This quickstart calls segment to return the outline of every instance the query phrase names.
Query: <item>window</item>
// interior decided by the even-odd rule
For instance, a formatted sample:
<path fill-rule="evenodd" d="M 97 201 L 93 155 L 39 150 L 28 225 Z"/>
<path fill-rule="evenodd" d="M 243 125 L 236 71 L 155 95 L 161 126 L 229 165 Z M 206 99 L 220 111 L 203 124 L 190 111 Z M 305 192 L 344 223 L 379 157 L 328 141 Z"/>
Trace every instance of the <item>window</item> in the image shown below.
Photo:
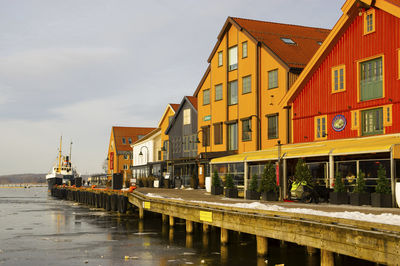
<path fill-rule="evenodd" d="M 270 89 L 278 87 L 278 69 L 270 71 L 268 73 L 268 89 Z"/>
<path fill-rule="evenodd" d="M 247 58 L 248 54 L 248 45 L 247 41 L 246 41 L 242 43 L 242 58 Z"/>
<path fill-rule="evenodd" d="M 320 140 L 327 139 L 327 116 L 325 115 L 323 116 L 319 116 L 315 117 L 314 124 L 315 136 L 315 140 Z"/>
<path fill-rule="evenodd" d="M 128 143 L 131 144 L 132 144 L 132 138 L 129 137 L 128 139 Z"/>
<path fill-rule="evenodd" d="M 229 63 L 229 71 L 236 70 L 238 67 L 238 65 L 237 46 L 234 46 L 230 48 L 229 49 L 228 59 Z"/>
<path fill-rule="evenodd" d="M 221 122 L 219 123 L 214 124 L 214 143 L 215 145 L 222 144 L 223 142 L 223 123 Z"/>
<path fill-rule="evenodd" d="M 204 126 L 206 127 L 202 127 L 202 134 L 203 132 L 202 141 L 202 145 L 203 147 L 208 146 L 210 146 L 210 126 Z"/>
<path fill-rule="evenodd" d="M 250 141 L 252 136 L 251 133 L 252 132 L 251 127 L 251 119 L 244 119 L 246 120 L 242 120 L 242 141 Z"/>
<path fill-rule="evenodd" d="M 124 164 L 123 167 L 124 170 L 128 170 L 128 165 Z"/>
<path fill-rule="evenodd" d="M 223 52 L 221 51 L 219 52 L 218 53 L 218 67 L 223 65 Z"/>
<path fill-rule="evenodd" d="M 332 93 L 341 92 L 341 91 L 345 91 L 346 87 L 345 86 L 345 66 L 343 65 L 341 66 L 339 66 L 332 68 Z"/>
<path fill-rule="evenodd" d="M 237 127 L 237 123 L 231 123 L 233 124 L 228 124 L 228 150 L 237 150 L 238 146 L 238 138 Z"/>
<path fill-rule="evenodd" d="M 278 119 L 279 115 L 277 114 L 272 114 L 274 115 L 269 115 L 267 116 L 268 122 L 268 139 L 277 139 L 279 135 L 278 124 Z"/>
<path fill-rule="evenodd" d="M 233 105 L 238 103 L 238 89 L 237 80 L 236 80 L 228 83 L 228 97 L 229 95 L 228 101 L 228 105 Z"/>
<path fill-rule="evenodd" d="M 282 41 L 287 44 L 295 45 L 296 43 L 290 38 L 281 38 Z"/>
<path fill-rule="evenodd" d="M 371 9 L 364 13 L 364 35 L 367 34 L 371 33 L 375 31 L 375 10 L 373 9 Z"/>
<path fill-rule="evenodd" d="M 164 140 L 163 145 L 163 150 L 162 148 L 163 154 L 163 160 L 166 160 L 170 158 L 168 158 L 169 146 L 169 142 L 168 140 Z"/>
<path fill-rule="evenodd" d="M 365 110 L 361 112 L 362 126 L 362 135 L 369 135 L 382 134 L 383 132 L 383 112 L 382 108 L 375 108 L 377 109 Z"/>
<path fill-rule="evenodd" d="M 210 103 L 210 89 L 207 89 L 203 91 L 203 105 L 206 105 Z"/>
<path fill-rule="evenodd" d="M 360 68 L 360 100 L 363 101 L 380 98 L 384 97 L 383 96 L 383 76 L 382 61 L 382 57 L 381 57 L 363 62 L 361 62 L 359 66 Z"/>
<path fill-rule="evenodd" d="M 251 75 L 247 76 L 242 78 L 242 94 L 250 93 L 251 91 Z"/>
<path fill-rule="evenodd" d="M 129 160 L 129 154 L 124 154 L 124 158 L 125 160 Z"/>
<path fill-rule="evenodd" d="M 158 152 L 157 160 L 160 161 L 161 159 L 162 152 L 160 149 Z"/>
<path fill-rule="evenodd" d="M 387 105 L 383 107 L 383 125 L 386 126 L 392 126 L 392 105 Z"/>
<path fill-rule="evenodd" d="M 126 140 L 123 136 L 122 141 L 123 142 L 121 143 L 126 144 Z"/>
<path fill-rule="evenodd" d="M 183 122 L 184 125 L 187 125 L 191 123 L 191 113 L 190 111 L 192 110 L 188 109 L 185 109 L 183 112 L 184 117 Z"/>
<path fill-rule="evenodd" d="M 219 84 L 215 86 L 215 101 L 222 100 L 223 96 L 222 88 L 222 84 Z"/>

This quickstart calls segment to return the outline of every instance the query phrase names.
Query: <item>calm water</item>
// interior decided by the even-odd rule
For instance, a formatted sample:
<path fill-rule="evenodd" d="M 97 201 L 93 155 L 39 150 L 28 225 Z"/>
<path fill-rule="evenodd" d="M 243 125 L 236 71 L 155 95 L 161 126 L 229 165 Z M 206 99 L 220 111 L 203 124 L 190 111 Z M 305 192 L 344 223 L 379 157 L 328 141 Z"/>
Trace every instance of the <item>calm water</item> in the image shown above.
<path fill-rule="evenodd" d="M 159 216 L 146 216 L 145 220 L 139 222 L 136 216 L 120 216 L 115 213 L 109 213 L 72 202 L 54 199 L 47 195 L 46 188 L 0 188 L 0 264 L 7 265 L 162 265 L 274 265 L 280 263 L 287 265 L 319 265 L 320 255 L 309 256 L 305 253 L 305 248 L 292 244 L 281 246 L 279 241 L 273 240 L 269 241 L 269 254 L 264 258 L 257 258 L 255 237 L 244 234 L 231 233 L 229 246 L 220 247 L 218 228 L 213 230 L 204 236 L 200 227 L 195 228 L 194 236 L 185 236 L 185 221 L 178 221 L 174 229 L 170 230 L 168 226 L 162 224 Z M 336 257 L 337 265 L 366 265 L 370 264 L 346 257 Z M 124 258 L 129 255 L 129 259 Z"/>

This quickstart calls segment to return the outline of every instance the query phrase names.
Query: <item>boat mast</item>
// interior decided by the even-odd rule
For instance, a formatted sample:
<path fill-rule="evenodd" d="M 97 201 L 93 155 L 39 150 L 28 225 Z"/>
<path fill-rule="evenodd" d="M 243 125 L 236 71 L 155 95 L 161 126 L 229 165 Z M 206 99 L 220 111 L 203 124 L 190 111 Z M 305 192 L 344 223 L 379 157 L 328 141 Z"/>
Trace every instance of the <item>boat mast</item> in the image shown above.
<path fill-rule="evenodd" d="M 72 146 L 73 142 L 71 140 L 70 145 L 70 151 L 69 158 L 69 162 L 72 162 L 71 157 L 72 159 Z"/>
<path fill-rule="evenodd" d="M 60 173 L 61 158 L 62 146 L 62 137 L 61 135 L 60 141 L 60 145 L 58 159 L 58 165 L 57 172 Z"/>

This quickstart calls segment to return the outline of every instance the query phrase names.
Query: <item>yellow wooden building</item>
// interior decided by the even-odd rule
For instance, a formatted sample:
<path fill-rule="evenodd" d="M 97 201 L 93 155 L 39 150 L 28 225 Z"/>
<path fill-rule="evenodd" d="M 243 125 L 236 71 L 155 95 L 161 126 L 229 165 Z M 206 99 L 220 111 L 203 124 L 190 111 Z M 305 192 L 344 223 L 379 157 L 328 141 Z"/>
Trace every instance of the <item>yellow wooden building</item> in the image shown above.
<path fill-rule="evenodd" d="M 194 94 L 198 99 L 198 128 L 200 140 L 198 151 L 200 157 L 214 158 L 220 155 L 245 152 L 265 149 L 276 145 L 278 140 L 283 144 L 290 142 L 290 110 L 282 108 L 278 104 L 309 60 L 322 43 L 330 31 L 326 29 L 308 27 L 230 17 L 228 17 L 219 35 L 216 43 L 208 59 L 209 65 Z"/>

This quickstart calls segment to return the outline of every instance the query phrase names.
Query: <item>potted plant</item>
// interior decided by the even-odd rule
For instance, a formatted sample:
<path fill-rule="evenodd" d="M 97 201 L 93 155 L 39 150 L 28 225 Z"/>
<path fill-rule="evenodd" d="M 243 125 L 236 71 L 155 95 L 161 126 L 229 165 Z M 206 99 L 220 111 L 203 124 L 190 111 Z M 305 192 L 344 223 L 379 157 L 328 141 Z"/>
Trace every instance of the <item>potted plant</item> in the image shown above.
<path fill-rule="evenodd" d="M 386 172 L 385 168 L 381 165 L 379 165 L 378 171 L 377 173 L 378 177 L 377 184 L 375 189 L 375 193 L 371 193 L 371 205 L 374 207 L 392 207 L 391 189 L 389 180 L 386 176 Z"/>
<path fill-rule="evenodd" d="M 175 180 L 175 188 L 181 188 L 182 184 L 182 179 L 180 177 L 176 177 Z"/>
<path fill-rule="evenodd" d="M 143 187 L 148 187 L 149 186 L 148 183 L 148 179 L 146 177 L 142 177 L 144 178 L 141 178 L 142 184 L 143 182 Z"/>
<path fill-rule="evenodd" d="M 148 187 L 153 188 L 154 187 L 154 183 L 155 177 L 153 176 L 149 176 L 147 181 L 148 185 Z"/>
<path fill-rule="evenodd" d="M 258 175 L 254 174 L 251 179 L 250 183 L 249 188 L 250 189 L 246 190 L 246 199 L 255 200 L 259 200 L 260 198 L 260 194 L 257 190 L 258 186 L 257 176 Z"/>
<path fill-rule="evenodd" d="M 137 186 L 140 187 L 144 187 L 143 180 L 142 178 L 137 178 Z"/>
<path fill-rule="evenodd" d="M 304 160 L 301 157 L 297 162 L 295 168 L 295 173 L 293 181 L 290 192 L 291 199 L 295 200 L 299 200 L 302 202 L 309 203 L 313 201 L 318 203 L 319 199 L 319 195 L 314 191 L 314 181 L 310 170 Z"/>
<path fill-rule="evenodd" d="M 238 196 L 238 191 L 233 181 L 232 174 L 228 173 L 226 177 L 225 184 L 225 196 L 231 198 L 237 198 Z"/>
<path fill-rule="evenodd" d="M 258 191 L 262 194 L 261 195 L 262 200 L 267 201 L 277 201 L 278 199 L 278 187 L 276 184 L 276 176 L 275 169 L 272 163 L 270 162 L 269 162 L 265 165 L 262 177 L 260 186 Z"/>
<path fill-rule="evenodd" d="M 191 188 L 196 189 L 198 188 L 199 181 L 197 175 L 194 174 L 191 176 L 190 183 Z"/>
<path fill-rule="evenodd" d="M 348 195 L 346 189 L 342 180 L 341 174 L 338 172 L 336 172 L 335 179 L 334 187 L 334 191 L 332 192 L 330 192 L 330 203 L 333 204 L 348 204 Z"/>
<path fill-rule="evenodd" d="M 223 186 L 222 188 L 221 183 L 217 170 L 215 169 L 212 177 L 211 194 L 214 195 L 218 195 L 223 194 Z"/>
<path fill-rule="evenodd" d="M 364 205 L 370 205 L 371 194 L 366 192 L 365 173 L 361 172 L 360 170 L 356 179 L 356 184 L 352 193 L 350 193 L 350 204 L 353 205 L 359 206 Z"/>

